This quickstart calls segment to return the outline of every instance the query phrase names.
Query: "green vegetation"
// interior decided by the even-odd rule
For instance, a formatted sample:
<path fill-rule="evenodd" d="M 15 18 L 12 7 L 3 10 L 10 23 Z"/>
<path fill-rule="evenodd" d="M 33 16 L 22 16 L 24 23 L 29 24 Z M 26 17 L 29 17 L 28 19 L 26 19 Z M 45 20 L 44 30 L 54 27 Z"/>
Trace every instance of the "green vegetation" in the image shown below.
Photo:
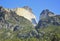
<path fill-rule="evenodd" d="M 0 12 L 0 41 L 60 41 L 60 25 L 59 25 L 60 23 L 59 22 L 60 22 L 60 20 L 59 19 L 60 19 L 60 16 L 59 17 L 57 16 L 58 18 L 55 17 L 53 18 L 53 17 L 47 19 L 42 19 L 42 20 L 48 20 L 49 19 L 49 20 L 56 20 L 54 22 L 58 22 L 54 25 L 52 23 L 49 23 L 50 25 L 47 26 L 45 27 L 42 25 L 43 27 L 35 29 L 35 27 L 33 25 L 30 21 L 21 16 L 19 16 L 15 14 L 16 13 L 11 11 L 11 12 L 7 13 L 7 12 L 4 12 L 4 11 Z M 48 24 L 47 22 L 42 22 L 44 24 L 47 23 L 46 25 Z M 39 22 L 39 27 L 41 22 Z M 56 18 L 56 19 L 55 18 Z M 59 18 L 59 19 L 58 18 Z M 56 25 L 57 24 L 57 25 Z"/>
<path fill-rule="evenodd" d="M 43 35 L 39 37 L 41 38 L 32 37 L 28 38 L 18 38 L 17 35 L 19 32 L 17 31 L 13 32 L 5 29 L 0 30 L 1 34 L 0 32 L 0 41 L 60 41 L 60 26 L 54 26 L 52 25 L 44 28 L 40 28 L 39 30 L 39 34 L 40 33 Z M 9 36 L 8 34 L 10 31 L 11 35 Z M 14 38 L 11 37 L 12 35 L 13 37 Z"/>
<path fill-rule="evenodd" d="M 43 36 L 41 36 L 41 40 L 46 41 L 44 40 L 49 41 L 60 41 L 60 26 L 57 26 L 51 25 L 49 26 L 44 28 L 40 28 L 39 31 L 40 34 L 41 32 Z"/>

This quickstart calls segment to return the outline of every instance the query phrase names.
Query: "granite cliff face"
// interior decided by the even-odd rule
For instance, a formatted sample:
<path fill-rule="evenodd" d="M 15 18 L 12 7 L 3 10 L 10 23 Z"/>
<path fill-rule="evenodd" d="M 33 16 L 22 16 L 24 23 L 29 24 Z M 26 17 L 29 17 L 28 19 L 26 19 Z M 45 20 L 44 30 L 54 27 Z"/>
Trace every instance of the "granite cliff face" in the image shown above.
<path fill-rule="evenodd" d="M 25 18 L 32 22 L 33 25 L 35 26 L 37 24 L 35 15 L 34 14 L 32 11 L 32 9 L 27 6 L 25 6 L 21 8 L 16 8 L 11 10 L 14 11 L 16 14 Z"/>

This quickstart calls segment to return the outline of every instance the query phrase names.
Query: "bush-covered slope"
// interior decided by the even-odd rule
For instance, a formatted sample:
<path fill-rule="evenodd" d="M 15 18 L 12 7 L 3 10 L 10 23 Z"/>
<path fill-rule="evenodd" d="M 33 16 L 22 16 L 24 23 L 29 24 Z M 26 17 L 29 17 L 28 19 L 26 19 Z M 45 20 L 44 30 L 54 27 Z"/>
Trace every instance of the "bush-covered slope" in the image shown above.
<path fill-rule="evenodd" d="M 33 34 L 37 32 L 36 31 L 33 25 L 30 21 L 25 18 L 21 16 L 19 16 L 14 12 L 10 10 L 9 12 L 5 10 L 5 9 L 1 7 L 0 10 L 0 39 L 4 39 L 2 40 L 6 39 L 19 38 L 26 38 L 33 37 Z M 33 33 L 32 34 L 32 32 L 33 32 Z"/>
<path fill-rule="evenodd" d="M 54 15 L 54 13 L 53 13 L 48 10 L 45 11 L 45 10 L 41 13 L 41 17 L 39 18 L 41 18 L 38 23 L 36 27 L 34 27 L 32 23 L 28 20 L 25 18 L 21 16 L 19 16 L 14 12 L 10 10 L 7 11 L 7 10 L 1 7 L 0 8 L 0 41 L 60 41 L 60 15 Z M 42 17 L 43 16 L 45 17 Z"/>

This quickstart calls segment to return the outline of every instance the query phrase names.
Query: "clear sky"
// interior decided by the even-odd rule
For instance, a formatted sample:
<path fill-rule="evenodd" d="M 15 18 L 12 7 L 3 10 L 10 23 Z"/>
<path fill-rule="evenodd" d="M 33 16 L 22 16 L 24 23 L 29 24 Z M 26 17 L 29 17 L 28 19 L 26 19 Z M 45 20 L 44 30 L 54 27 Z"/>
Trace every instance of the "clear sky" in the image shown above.
<path fill-rule="evenodd" d="M 53 12 L 57 14 L 60 14 L 60 0 L 0 0 L 0 5 L 4 7 L 5 8 L 13 8 L 20 7 L 27 6 L 31 7 L 33 11 L 37 18 L 38 21 L 39 19 L 40 14 L 43 9 L 48 9 Z"/>

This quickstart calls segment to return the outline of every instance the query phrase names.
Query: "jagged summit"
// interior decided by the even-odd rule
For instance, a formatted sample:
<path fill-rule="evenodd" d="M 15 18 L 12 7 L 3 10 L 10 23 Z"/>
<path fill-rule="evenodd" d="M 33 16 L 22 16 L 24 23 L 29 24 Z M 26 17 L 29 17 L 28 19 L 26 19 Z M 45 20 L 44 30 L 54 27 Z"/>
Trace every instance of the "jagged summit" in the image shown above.
<path fill-rule="evenodd" d="M 32 13 L 33 13 L 31 8 L 28 6 L 24 6 L 23 8 L 27 10 Z"/>
<path fill-rule="evenodd" d="M 47 9 L 46 9 L 42 11 L 40 15 L 41 20 L 42 19 L 50 17 L 55 16 L 55 14 L 49 10 Z"/>
<path fill-rule="evenodd" d="M 32 14 L 32 9 L 30 7 L 26 6 L 25 6 L 21 8 L 17 8 L 13 11 L 16 12 L 17 15 L 22 16 L 29 20 L 30 21 L 35 25 L 37 24 L 36 20 L 36 16 L 35 16 L 33 12 Z"/>
<path fill-rule="evenodd" d="M 42 11 L 40 15 L 45 14 L 50 11 L 47 9 L 46 9 Z"/>
<path fill-rule="evenodd" d="M 60 24 L 60 15 L 54 15 L 56 14 L 51 11 L 47 9 L 46 9 L 42 11 L 40 15 L 40 19 L 38 23 L 38 27 L 37 28 L 41 27 L 45 27 L 50 25 L 54 25 L 59 26 Z"/>
<path fill-rule="evenodd" d="M 45 14 L 51 14 L 49 13 L 53 14 L 55 14 L 48 9 L 46 9 L 42 11 L 40 15 Z"/>

